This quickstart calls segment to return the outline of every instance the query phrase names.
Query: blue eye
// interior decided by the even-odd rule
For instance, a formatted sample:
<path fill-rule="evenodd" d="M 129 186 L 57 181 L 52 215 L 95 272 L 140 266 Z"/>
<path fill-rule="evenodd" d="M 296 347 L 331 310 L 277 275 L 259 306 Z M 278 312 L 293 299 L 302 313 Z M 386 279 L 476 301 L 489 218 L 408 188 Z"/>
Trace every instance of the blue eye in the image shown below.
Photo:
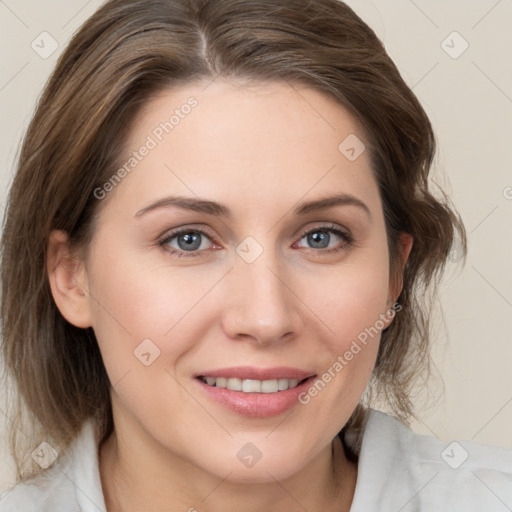
<path fill-rule="evenodd" d="M 305 240 L 311 245 L 310 249 L 319 249 L 319 251 L 313 251 L 320 254 L 337 252 L 343 249 L 345 249 L 351 246 L 353 242 L 353 238 L 347 233 L 331 225 L 332 226 L 321 226 L 307 231 L 302 234 L 300 241 Z M 342 239 L 344 243 L 341 247 L 337 246 L 329 248 L 329 245 L 333 238 L 333 234 L 338 238 Z"/>
<path fill-rule="evenodd" d="M 212 237 L 203 231 L 198 229 L 181 229 L 166 236 L 166 238 L 159 242 L 159 245 L 172 255 L 179 257 L 196 257 L 200 256 L 213 244 Z M 351 235 L 331 225 L 332 226 L 319 226 L 302 233 L 299 243 L 305 238 L 310 247 L 303 248 L 310 253 L 320 256 L 327 253 L 331 254 L 348 248 L 353 244 L 353 239 Z M 329 247 L 333 239 L 340 238 L 343 242 L 340 247 L 339 243 L 333 247 Z"/>
<path fill-rule="evenodd" d="M 173 233 L 159 244 L 167 249 L 171 254 L 175 254 L 179 257 L 194 257 L 199 255 L 198 251 L 207 249 L 202 247 L 203 243 L 202 237 L 205 237 L 211 241 L 208 235 L 203 231 L 195 229 L 185 229 Z M 175 239 L 178 247 L 173 247 L 171 244 Z"/>

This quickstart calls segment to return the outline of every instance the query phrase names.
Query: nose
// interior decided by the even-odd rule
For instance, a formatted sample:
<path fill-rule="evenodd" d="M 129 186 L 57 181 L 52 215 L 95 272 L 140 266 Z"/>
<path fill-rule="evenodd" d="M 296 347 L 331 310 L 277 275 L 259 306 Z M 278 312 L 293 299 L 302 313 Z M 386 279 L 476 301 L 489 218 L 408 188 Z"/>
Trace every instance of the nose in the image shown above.
<path fill-rule="evenodd" d="M 301 315 L 298 309 L 300 302 L 293 292 L 290 273 L 283 270 L 284 264 L 279 262 L 277 258 L 269 256 L 264 252 L 256 261 L 249 263 L 238 257 L 234 267 L 227 277 L 227 299 L 224 304 L 222 317 L 224 330 L 230 338 L 238 340 L 249 339 L 253 340 L 261 345 L 266 346 L 296 336 L 301 326 Z"/>

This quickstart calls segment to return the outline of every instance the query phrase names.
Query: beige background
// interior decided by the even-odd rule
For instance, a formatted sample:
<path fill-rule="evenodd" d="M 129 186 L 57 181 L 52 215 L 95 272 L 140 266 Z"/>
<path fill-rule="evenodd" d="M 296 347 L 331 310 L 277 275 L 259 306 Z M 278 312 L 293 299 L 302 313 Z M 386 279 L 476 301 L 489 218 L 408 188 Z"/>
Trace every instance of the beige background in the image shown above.
<path fill-rule="evenodd" d="M 374 28 L 404 76 L 427 110 L 438 136 L 437 171 L 440 183 L 448 189 L 465 222 L 469 237 L 469 253 L 466 267 L 460 272 L 452 262 L 441 288 L 441 305 L 445 320 L 438 323 L 434 354 L 436 367 L 445 382 L 444 398 L 428 408 L 420 405 L 420 421 L 413 424 L 414 430 L 448 440 L 465 439 L 512 448 L 512 276 L 511 265 L 512 243 L 512 36 L 512 0 L 385 0 L 381 1 L 349 0 L 348 4 Z M 0 5 L 0 109 L 0 204 L 2 213 L 19 141 L 34 109 L 35 102 L 60 53 L 72 34 L 103 2 L 97 0 L 37 1 L 21 0 L 1 0 Z M 58 49 L 49 58 L 43 59 L 30 46 L 46 30 L 58 43 Z M 0 450 L 0 491 L 9 484 L 12 474 L 2 446 Z M 432 391 L 440 390 L 439 385 L 432 385 Z M 8 420 L 0 413 L 0 423 Z M 421 405 L 425 392 L 417 400 Z"/>

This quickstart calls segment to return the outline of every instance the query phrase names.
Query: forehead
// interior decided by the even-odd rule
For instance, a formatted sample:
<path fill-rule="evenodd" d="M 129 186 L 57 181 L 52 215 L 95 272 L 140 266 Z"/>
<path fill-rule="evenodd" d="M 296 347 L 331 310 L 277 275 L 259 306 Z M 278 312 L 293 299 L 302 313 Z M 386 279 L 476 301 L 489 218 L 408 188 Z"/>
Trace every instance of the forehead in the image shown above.
<path fill-rule="evenodd" d="M 132 124 L 122 164 L 126 164 L 137 153 L 137 160 L 117 194 L 137 196 L 139 203 L 166 194 L 186 194 L 206 198 L 245 199 L 239 207 L 252 208 L 256 206 L 273 208 L 278 202 L 282 210 L 283 202 L 292 204 L 304 197 L 313 198 L 323 193 L 336 191 L 357 194 L 364 200 L 371 202 L 376 200 L 377 189 L 370 166 L 368 151 L 364 150 L 366 137 L 358 121 L 343 106 L 327 96 L 303 85 L 275 81 L 249 84 L 219 77 L 211 83 L 201 82 L 163 91 L 149 99 Z"/>

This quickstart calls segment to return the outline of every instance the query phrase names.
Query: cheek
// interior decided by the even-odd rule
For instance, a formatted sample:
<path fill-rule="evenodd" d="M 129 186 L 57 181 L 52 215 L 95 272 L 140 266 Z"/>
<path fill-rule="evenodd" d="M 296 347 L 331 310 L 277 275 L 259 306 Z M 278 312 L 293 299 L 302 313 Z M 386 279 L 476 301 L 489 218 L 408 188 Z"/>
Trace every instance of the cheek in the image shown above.
<path fill-rule="evenodd" d="M 342 265 L 329 279 L 319 279 L 315 287 L 313 278 L 307 287 L 303 287 L 303 296 L 308 297 L 310 309 L 321 319 L 327 334 L 323 340 L 322 352 L 323 370 L 318 376 L 317 383 L 303 398 L 303 404 L 314 402 L 323 404 L 315 410 L 322 422 L 332 422 L 334 417 L 338 416 L 341 423 L 348 419 L 347 413 L 354 409 L 367 385 L 374 367 L 382 331 L 389 323 L 392 317 L 388 310 L 389 273 L 388 269 L 387 246 L 383 243 L 379 249 L 368 251 L 361 258 L 347 259 L 346 265 Z M 310 295 L 305 295 L 308 288 Z"/>
<path fill-rule="evenodd" d="M 376 324 L 382 328 L 382 323 L 380 315 L 385 313 L 388 305 L 389 275 L 387 251 L 387 246 L 383 245 L 378 249 L 366 251 L 348 258 L 336 268 L 324 269 L 300 281 L 301 286 L 298 292 L 314 313 L 320 318 L 328 333 L 332 351 L 338 352 L 346 350 L 347 345 L 362 332 Z"/>
<path fill-rule="evenodd" d="M 94 328 L 107 370 L 113 383 L 129 370 L 139 368 L 146 362 L 155 361 L 155 366 L 163 365 L 163 360 L 171 364 L 191 347 L 191 340 L 198 340 L 198 332 L 192 333 L 192 329 L 200 329 L 201 325 L 197 323 L 197 310 L 202 311 L 201 300 L 218 278 L 192 267 L 188 269 L 173 267 L 160 258 L 156 264 L 149 258 L 110 242 L 102 244 L 101 255 L 98 250 L 89 273 L 94 277 L 89 281 L 94 320 Z"/>

